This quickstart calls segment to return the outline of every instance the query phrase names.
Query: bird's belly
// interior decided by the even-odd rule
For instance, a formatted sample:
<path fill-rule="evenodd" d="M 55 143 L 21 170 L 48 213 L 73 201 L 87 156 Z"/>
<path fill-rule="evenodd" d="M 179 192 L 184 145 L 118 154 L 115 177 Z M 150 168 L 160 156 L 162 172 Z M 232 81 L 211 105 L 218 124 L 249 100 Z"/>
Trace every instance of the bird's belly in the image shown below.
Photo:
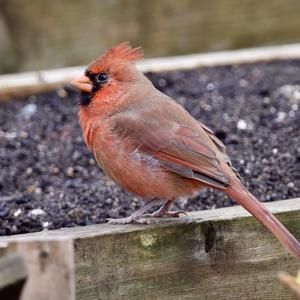
<path fill-rule="evenodd" d="M 100 148 L 96 147 L 103 150 L 95 151 L 94 152 L 95 157 L 99 165 L 104 171 L 108 175 L 125 189 L 142 197 L 147 197 L 151 198 L 155 197 L 168 199 L 188 195 L 201 188 L 202 184 L 194 180 L 191 180 L 175 174 L 161 167 L 159 161 L 150 154 L 145 153 L 137 149 L 133 149 L 116 140 L 115 143 L 104 143 Z"/>

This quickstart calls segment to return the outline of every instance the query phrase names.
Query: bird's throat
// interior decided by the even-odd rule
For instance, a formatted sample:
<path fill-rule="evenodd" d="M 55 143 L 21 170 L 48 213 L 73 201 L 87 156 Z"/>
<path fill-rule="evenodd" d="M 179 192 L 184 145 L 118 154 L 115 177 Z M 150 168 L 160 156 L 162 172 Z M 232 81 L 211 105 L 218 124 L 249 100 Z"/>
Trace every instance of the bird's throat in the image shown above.
<path fill-rule="evenodd" d="M 92 97 L 92 93 L 82 92 L 80 98 L 81 96 L 80 101 L 80 105 L 85 106 L 89 105 L 91 101 Z"/>

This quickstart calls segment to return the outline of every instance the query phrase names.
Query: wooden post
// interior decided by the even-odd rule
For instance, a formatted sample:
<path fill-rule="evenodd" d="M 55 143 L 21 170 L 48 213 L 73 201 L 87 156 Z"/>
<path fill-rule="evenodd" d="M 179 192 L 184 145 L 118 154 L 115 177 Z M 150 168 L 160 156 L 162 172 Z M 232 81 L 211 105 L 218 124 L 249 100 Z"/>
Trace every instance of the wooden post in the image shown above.
<path fill-rule="evenodd" d="M 22 255 L 15 253 L 17 254 L 12 254 L 4 256 L 0 260 L 0 300 L 19 300 L 25 281 L 27 277 L 27 270 Z"/>
<path fill-rule="evenodd" d="M 28 270 L 28 278 L 23 289 L 21 300 L 75 300 L 74 283 L 74 266 L 73 243 L 71 239 L 58 238 L 56 239 L 31 239 L 23 241 L 14 241 L 8 244 L 7 253 L 21 253 L 24 258 L 25 263 Z"/>

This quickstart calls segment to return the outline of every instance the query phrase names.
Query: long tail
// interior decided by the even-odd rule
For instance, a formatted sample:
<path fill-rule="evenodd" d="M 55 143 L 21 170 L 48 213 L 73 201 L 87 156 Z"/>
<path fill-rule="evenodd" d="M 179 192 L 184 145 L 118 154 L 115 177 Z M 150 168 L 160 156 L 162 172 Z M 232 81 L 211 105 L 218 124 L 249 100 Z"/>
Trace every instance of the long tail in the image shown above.
<path fill-rule="evenodd" d="M 280 222 L 274 215 L 263 206 L 263 204 L 256 199 L 240 182 L 237 178 L 232 178 L 231 185 L 226 192 L 233 199 L 247 210 L 270 231 L 289 252 L 292 255 L 298 259 L 296 260 L 300 260 L 300 244 L 295 238 Z"/>

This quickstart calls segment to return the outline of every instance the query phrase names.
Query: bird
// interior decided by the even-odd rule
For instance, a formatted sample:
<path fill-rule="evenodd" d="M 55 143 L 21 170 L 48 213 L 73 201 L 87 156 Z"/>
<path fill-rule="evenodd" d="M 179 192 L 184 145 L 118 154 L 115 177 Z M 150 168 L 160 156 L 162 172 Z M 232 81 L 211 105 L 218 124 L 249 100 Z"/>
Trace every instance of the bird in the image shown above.
<path fill-rule="evenodd" d="M 118 219 L 108 219 L 110 224 L 149 223 L 150 218 L 166 217 L 179 217 L 182 211 L 171 211 L 170 207 L 176 198 L 195 194 L 204 188 L 211 188 L 226 194 L 247 210 L 273 234 L 292 256 L 300 261 L 300 245 L 296 238 L 291 234 L 269 210 L 249 192 L 234 169 L 226 152 L 226 148 L 222 141 L 216 137 L 211 129 L 201 122 L 192 117 L 185 109 L 174 100 L 154 87 L 150 80 L 137 68 L 135 63 L 143 57 L 143 50 L 139 47 L 133 48 L 128 42 L 124 42 L 106 51 L 92 62 L 81 76 L 73 80 L 71 84 L 81 91 L 80 104 L 78 115 L 85 143 L 94 156 L 100 168 L 117 183 L 127 191 L 144 198 L 146 204 L 130 216 Z M 156 211 L 149 213 L 152 209 L 160 205 Z"/>

